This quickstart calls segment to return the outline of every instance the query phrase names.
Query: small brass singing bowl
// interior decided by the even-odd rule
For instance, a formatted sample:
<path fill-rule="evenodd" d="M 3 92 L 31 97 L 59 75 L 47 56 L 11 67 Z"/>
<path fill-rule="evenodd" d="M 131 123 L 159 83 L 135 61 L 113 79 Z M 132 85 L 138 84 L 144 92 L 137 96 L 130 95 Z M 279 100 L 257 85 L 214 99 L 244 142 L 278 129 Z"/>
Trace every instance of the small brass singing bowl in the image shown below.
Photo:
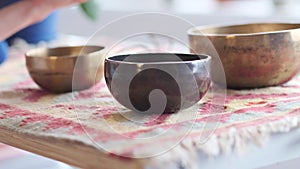
<path fill-rule="evenodd" d="M 86 89 L 92 87 L 96 83 L 100 81 L 103 76 L 103 63 L 104 59 L 103 52 L 104 47 L 100 46 L 67 46 L 69 47 L 46 48 L 41 48 L 33 49 L 25 53 L 26 59 L 26 66 L 29 73 L 34 82 L 43 89 L 49 92 L 56 93 L 63 93 L 73 91 Z M 76 77 L 76 82 L 73 78 Z M 76 85 L 72 84 L 75 82 Z"/>
<path fill-rule="evenodd" d="M 223 65 L 226 78 L 227 86 L 229 88 L 243 89 L 248 88 L 255 88 L 271 86 L 282 84 L 288 81 L 297 74 L 300 66 L 300 24 L 284 23 L 257 23 L 255 24 L 247 24 L 227 26 L 218 26 L 214 27 L 206 26 L 192 28 L 188 31 L 191 49 L 197 53 L 211 54 L 214 63 L 215 56 L 213 55 L 205 48 L 208 38 L 215 48 Z"/>

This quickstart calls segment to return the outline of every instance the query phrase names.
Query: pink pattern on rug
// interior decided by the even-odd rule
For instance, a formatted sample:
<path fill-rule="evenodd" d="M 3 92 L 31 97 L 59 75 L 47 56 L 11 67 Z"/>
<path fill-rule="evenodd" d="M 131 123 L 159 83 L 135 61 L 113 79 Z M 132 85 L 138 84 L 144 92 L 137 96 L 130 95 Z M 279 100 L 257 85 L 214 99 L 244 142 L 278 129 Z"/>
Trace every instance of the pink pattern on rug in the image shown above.
<path fill-rule="evenodd" d="M 98 91 L 106 87 L 105 83 L 97 83 L 95 86 L 87 90 L 79 92 L 77 96 L 76 95 L 75 100 L 90 98 L 94 97 L 94 96 L 97 92 Z M 108 96 L 102 96 L 105 97 L 110 97 L 110 95 L 106 95 Z"/>
<path fill-rule="evenodd" d="M 116 139 L 116 138 L 120 139 L 124 138 L 124 137 L 118 134 L 107 133 L 103 131 L 98 131 L 92 128 L 87 127 L 83 127 L 80 123 L 74 121 L 61 118 L 57 118 L 47 115 L 43 115 L 31 112 L 26 110 L 22 110 L 8 105 L 0 104 L 0 110 L 4 111 L 0 117 L 0 119 L 2 119 L 22 117 L 23 119 L 19 125 L 19 127 L 23 127 L 27 125 L 31 125 L 38 122 L 43 124 L 44 126 L 41 130 L 45 132 L 48 132 L 49 130 L 64 129 L 68 129 L 68 133 L 73 134 L 78 134 L 82 135 L 87 133 L 86 132 L 90 133 L 94 133 L 96 134 L 95 139 L 104 142 L 106 142 L 112 139 Z"/>
<path fill-rule="evenodd" d="M 147 120 L 144 124 L 144 125 L 149 126 L 154 126 L 162 124 L 164 124 L 165 120 L 172 115 L 170 114 L 163 114 L 157 117 L 158 116 L 155 116 L 151 117 L 147 119 Z"/>
<path fill-rule="evenodd" d="M 93 113 L 93 117 L 91 118 L 100 118 L 98 117 L 105 119 L 109 118 L 110 116 L 111 118 L 112 112 L 116 112 L 118 109 L 115 107 L 106 107 L 104 108 L 99 108 L 96 110 L 97 111 Z"/>
<path fill-rule="evenodd" d="M 37 102 L 42 98 L 45 96 L 49 95 L 49 93 L 43 90 L 39 89 L 23 89 L 21 90 L 25 93 L 29 93 L 28 94 L 24 99 L 24 101 L 33 102 Z"/>
<path fill-rule="evenodd" d="M 36 85 L 33 80 L 29 77 L 28 78 L 22 81 L 21 81 L 13 86 L 13 88 L 17 90 L 17 89 L 21 89 L 28 88 L 34 85 L 36 86 Z"/>
<path fill-rule="evenodd" d="M 236 99 L 236 100 L 239 99 L 260 99 L 264 100 L 265 99 L 278 98 L 282 98 L 299 97 L 300 95 L 300 91 L 297 93 L 280 93 L 264 94 L 251 94 L 253 93 L 245 94 L 241 94 L 229 95 L 228 94 L 227 99 L 231 100 Z"/>
<path fill-rule="evenodd" d="M 236 114 L 251 113 L 255 113 L 257 112 L 262 113 L 260 112 L 267 113 L 271 113 L 275 110 L 276 106 L 277 105 L 271 104 L 269 104 L 265 106 L 261 106 L 249 107 L 240 109 L 233 112 L 232 114 Z"/>

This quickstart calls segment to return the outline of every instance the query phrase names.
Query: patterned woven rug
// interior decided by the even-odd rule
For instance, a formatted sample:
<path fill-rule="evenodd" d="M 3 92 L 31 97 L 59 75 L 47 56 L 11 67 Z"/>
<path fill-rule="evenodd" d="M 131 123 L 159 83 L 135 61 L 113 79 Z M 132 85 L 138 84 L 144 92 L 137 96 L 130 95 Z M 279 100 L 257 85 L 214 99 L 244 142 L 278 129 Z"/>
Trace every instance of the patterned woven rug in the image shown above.
<path fill-rule="evenodd" d="M 104 81 L 90 89 L 78 92 L 55 95 L 41 90 L 30 78 L 25 67 L 25 60 L 21 53 L 16 52 L 9 61 L 0 66 L 0 127 L 37 136 L 49 136 L 80 141 L 97 147 L 105 153 L 112 153 L 129 157 L 141 157 L 149 155 L 160 154 L 169 160 L 184 159 L 190 162 L 196 151 L 203 151 L 209 155 L 216 156 L 222 153 L 228 153 L 233 150 L 241 153 L 250 141 L 260 146 L 272 132 L 287 132 L 293 128 L 298 127 L 300 115 L 300 78 L 296 77 L 288 83 L 281 86 L 252 90 L 228 90 L 223 112 L 209 114 L 207 110 L 213 106 L 204 100 L 200 104 L 200 109 L 194 119 L 178 119 L 179 114 L 165 114 L 153 120 L 149 119 L 142 123 L 133 122 L 125 118 L 124 114 L 128 113 L 127 109 L 119 107 L 108 92 Z M 161 150 L 168 150 L 172 148 L 173 153 L 165 153 Z M 192 123 L 192 128 L 188 129 Z"/>

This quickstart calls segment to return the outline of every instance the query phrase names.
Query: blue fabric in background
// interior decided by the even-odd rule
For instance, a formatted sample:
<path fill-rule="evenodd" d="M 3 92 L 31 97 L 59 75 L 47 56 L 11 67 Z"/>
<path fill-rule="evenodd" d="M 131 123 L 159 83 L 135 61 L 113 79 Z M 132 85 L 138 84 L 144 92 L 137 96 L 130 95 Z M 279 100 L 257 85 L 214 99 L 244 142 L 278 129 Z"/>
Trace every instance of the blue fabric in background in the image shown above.
<path fill-rule="evenodd" d="M 21 38 L 25 40 L 29 43 L 33 43 L 33 44 L 37 43 L 41 41 L 50 41 L 56 38 L 57 32 L 57 12 L 54 12 L 50 15 L 44 20 L 38 23 L 32 25 L 16 33 L 4 41 L 0 42 L 0 63 L 2 63 L 7 58 L 8 50 L 8 44 L 11 44 L 14 39 L 17 38 Z M 0 8 L 2 8 L 15 2 L 19 1 L 21 0 L 0 0 Z"/>
<path fill-rule="evenodd" d="M 8 45 L 6 41 L 2 41 L 1 43 L 0 41 L 0 64 L 4 62 L 7 58 Z"/>
<path fill-rule="evenodd" d="M 21 38 L 25 40 L 29 43 L 37 43 L 41 41 L 49 41 L 55 39 L 56 37 L 57 32 L 56 27 L 57 16 L 57 12 L 55 12 L 50 15 L 44 20 L 38 23 L 32 25 L 20 31 L 8 38 L 8 42 L 11 43 L 11 41 L 15 38 Z"/>
<path fill-rule="evenodd" d="M 0 0 L 0 8 L 4 7 L 18 1 L 21 1 L 19 0 Z"/>

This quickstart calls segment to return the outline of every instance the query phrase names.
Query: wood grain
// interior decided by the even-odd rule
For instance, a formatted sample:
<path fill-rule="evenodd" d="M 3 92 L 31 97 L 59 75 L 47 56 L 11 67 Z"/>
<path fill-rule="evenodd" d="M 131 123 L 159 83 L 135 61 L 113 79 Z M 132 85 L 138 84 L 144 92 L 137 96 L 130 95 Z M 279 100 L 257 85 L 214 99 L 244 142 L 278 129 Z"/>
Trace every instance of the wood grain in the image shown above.
<path fill-rule="evenodd" d="M 137 159 L 131 159 L 113 156 L 112 156 L 101 151 L 94 147 L 84 144 L 80 142 L 66 139 L 51 137 L 44 137 L 34 136 L 31 134 L 27 134 L 9 130 L 2 127 L 0 127 L 0 142 L 34 153 L 53 159 L 81 168 L 96 169 L 117 169 L 121 168 L 136 169 L 140 169 L 144 168 L 144 161 Z"/>

